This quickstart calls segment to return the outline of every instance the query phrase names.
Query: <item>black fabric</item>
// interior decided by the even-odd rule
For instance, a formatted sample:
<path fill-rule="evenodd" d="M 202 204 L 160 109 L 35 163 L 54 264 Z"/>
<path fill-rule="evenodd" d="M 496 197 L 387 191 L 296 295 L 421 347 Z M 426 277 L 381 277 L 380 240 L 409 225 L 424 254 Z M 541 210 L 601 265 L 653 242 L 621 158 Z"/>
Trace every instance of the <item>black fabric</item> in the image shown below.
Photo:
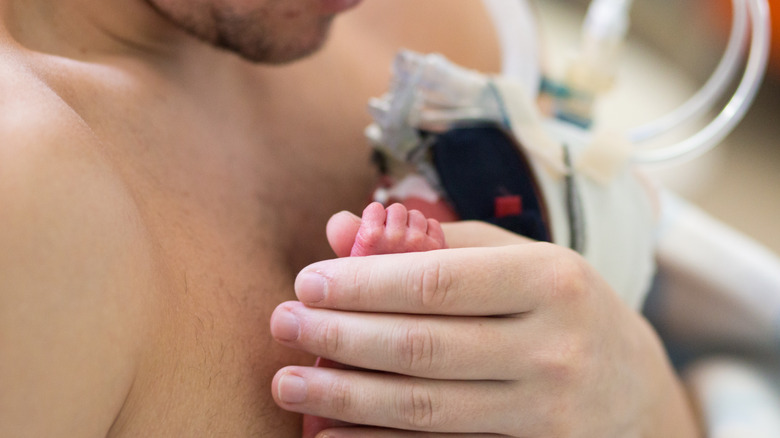
<path fill-rule="evenodd" d="M 546 221 L 546 213 L 531 169 L 512 137 L 507 132 L 493 125 L 481 125 L 453 129 L 444 133 L 434 135 L 432 148 L 433 162 L 439 174 L 442 185 L 456 211 L 462 220 L 479 220 L 489 222 L 519 234 L 541 241 L 552 241 Z M 495 211 L 496 199 L 513 195 L 521 196 L 523 209 L 521 215 L 498 218 Z"/>

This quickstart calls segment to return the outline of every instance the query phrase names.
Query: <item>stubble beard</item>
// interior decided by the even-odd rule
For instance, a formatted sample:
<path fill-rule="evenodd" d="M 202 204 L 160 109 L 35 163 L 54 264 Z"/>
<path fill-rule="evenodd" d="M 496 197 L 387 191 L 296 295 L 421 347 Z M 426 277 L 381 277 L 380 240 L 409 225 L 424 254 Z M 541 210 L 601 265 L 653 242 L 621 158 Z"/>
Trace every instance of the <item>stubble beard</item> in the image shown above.
<path fill-rule="evenodd" d="M 145 0 L 151 7 L 175 25 L 198 39 L 215 47 L 232 52 L 249 61 L 257 63 L 280 64 L 288 63 L 307 56 L 319 50 L 326 41 L 334 17 L 318 17 L 316 23 L 274 23 L 269 20 L 267 12 L 263 10 L 251 11 L 247 13 L 241 13 L 224 8 L 202 6 L 200 13 L 184 8 L 164 8 L 159 6 L 157 0 Z M 208 8 L 207 13 L 202 10 Z"/>
<path fill-rule="evenodd" d="M 305 33 L 290 35 L 283 34 L 258 24 L 261 17 L 228 15 L 222 17 L 218 22 L 216 38 L 208 42 L 215 46 L 232 52 L 252 62 L 276 64 L 288 63 L 307 56 L 319 50 L 327 40 L 333 17 L 323 17 L 314 27 L 307 29 Z"/>

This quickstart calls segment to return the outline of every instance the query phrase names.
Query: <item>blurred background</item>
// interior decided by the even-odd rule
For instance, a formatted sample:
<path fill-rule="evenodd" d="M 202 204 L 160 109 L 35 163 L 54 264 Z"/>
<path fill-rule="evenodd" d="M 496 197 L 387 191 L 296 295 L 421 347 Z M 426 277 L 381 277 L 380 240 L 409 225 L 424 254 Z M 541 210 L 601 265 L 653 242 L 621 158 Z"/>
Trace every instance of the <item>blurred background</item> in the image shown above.
<path fill-rule="evenodd" d="M 624 51 L 625 60 L 616 88 L 599 109 L 600 119 L 612 127 L 631 127 L 653 119 L 675 108 L 699 89 L 713 71 L 723 52 L 730 29 L 731 0 L 635 0 L 630 41 Z M 780 254 L 780 98 L 780 4 L 773 8 L 774 40 L 772 65 L 756 102 L 744 121 L 720 147 L 688 163 L 649 170 L 652 177 L 724 222 L 738 229 Z M 553 72 L 560 71 L 564 62 L 576 46 L 587 0 L 546 0 L 537 2 L 543 30 L 547 67 Z"/>

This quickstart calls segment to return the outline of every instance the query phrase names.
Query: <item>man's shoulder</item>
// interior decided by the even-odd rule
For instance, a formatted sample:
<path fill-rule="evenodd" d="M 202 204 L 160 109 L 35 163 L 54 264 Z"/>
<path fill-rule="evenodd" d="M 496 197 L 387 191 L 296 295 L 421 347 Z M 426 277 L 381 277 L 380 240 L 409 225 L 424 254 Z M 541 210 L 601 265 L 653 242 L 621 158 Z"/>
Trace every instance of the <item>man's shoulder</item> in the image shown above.
<path fill-rule="evenodd" d="M 78 114 L 31 69 L 24 65 L 3 58 L 0 62 L 0 198 L 7 207 L 20 206 L 28 202 L 30 207 L 39 199 L 55 195 L 54 191 L 63 191 L 47 204 L 54 209 L 59 202 L 65 207 L 83 202 L 88 204 L 92 195 L 113 178 L 110 163 L 101 150 L 100 141 Z M 0 214 L 0 220 L 9 216 Z"/>
<path fill-rule="evenodd" d="M 47 77 L 57 75 L 56 71 L 46 71 L 47 64 L 30 62 L 30 56 L 26 56 L 18 51 L 8 50 L 4 47 L 0 47 L 0 135 L 5 149 L 29 141 L 34 141 L 48 136 L 66 133 L 74 136 L 85 133 L 85 127 L 71 107 L 52 87 Z"/>
<path fill-rule="evenodd" d="M 61 433 L 83 436 L 104 434 L 113 421 L 134 378 L 134 369 L 148 323 L 144 301 L 153 288 L 153 266 L 143 225 L 131 197 L 98 140 L 81 118 L 31 71 L 0 59 L 0 326 L 4 334 L 3 355 L 6 359 L 0 367 L 0 385 L 5 388 L 0 397 L 0 428 L 13 435 L 46 436 Z M 84 401 L 74 405 L 75 398 Z"/>
<path fill-rule="evenodd" d="M 21 64 L 0 60 L 0 206 L 0 235 L 5 233 L 7 239 L 11 230 L 45 234 L 51 237 L 59 234 L 85 237 L 98 235 L 99 239 L 91 245 L 107 244 L 120 237 L 129 229 L 141 230 L 134 204 L 122 180 L 100 140 L 84 120 L 32 70 Z M 78 241 L 72 241 L 71 251 L 86 245 Z"/>

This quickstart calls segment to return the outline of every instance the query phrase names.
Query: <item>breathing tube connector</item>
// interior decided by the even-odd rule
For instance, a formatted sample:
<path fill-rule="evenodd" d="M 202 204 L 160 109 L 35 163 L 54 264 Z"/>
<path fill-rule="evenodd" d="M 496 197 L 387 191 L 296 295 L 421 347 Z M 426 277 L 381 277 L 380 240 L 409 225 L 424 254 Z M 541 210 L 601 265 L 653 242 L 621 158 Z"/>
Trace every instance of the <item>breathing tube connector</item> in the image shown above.
<path fill-rule="evenodd" d="M 742 119 L 754 100 L 764 76 L 769 59 L 771 35 L 771 23 L 768 0 L 733 0 L 733 22 L 728 44 L 720 63 L 703 88 L 676 110 L 658 119 L 629 131 L 627 136 L 631 143 L 638 145 L 666 134 L 697 118 L 704 117 L 726 94 L 739 71 L 750 35 L 749 55 L 743 76 L 732 97 L 719 114 L 706 127 L 684 141 L 664 147 L 635 149 L 632 160 L 639 164 L 661 164 L 692 158 L 712 149 L 724 139 Z M 629 16 L 632 0 L 593 0 L 584 23 L 582 51 L 569 67 L 566 84 L 542 81 L 542 90 L 548 97 L 546 101 L 555 117 L 582 128 L 582 142 L 589 142 L 591 135 L 587 130 L 591 125 L 592 109 L 596 98 L 611 86 L 614 80 L 620 47 L 628 31 L 630 21 Z M 523 78 L 531 96 L 535 96 L 537 79 L 540 75 L 536 28 L 528 23 L 530 0 L 483 0 L 497 25 L 504 54 L 504 74 L 509 77 Z"/>
<path fill-rule="evenodd" d="M 705 127 L 684 141 L 664 147 L 636 149 L 633 153 L 633 161 L 639 164 L 654 164 L 667 163 L 693 158 L 714 148 L 739 124 L 753 102 L 764 77 L 770 53 L 771 23 L 767 0 L 733 0 L 733 24 L 727 47 L 718 67 L 700 91 L 676 110 L 659 119 L 629 131 L 628 138 L 634 144 L 642 143 L 667 133 L 698 117 L 704 117 L 725 94 L 739 70 L 750 30 L 749 55 L 742 78 L 733 95 L 721 112 Z M 570 66 L 562 92 L 556 90 L 559 100 L 557 117 L 586 129 L 590 128 L 595 100 L 612 86 L 617 69 L 619 50 L 627 34 L 632 0 L 593 0 L 584 23 L 582 51 Z"/>
<path fill-rule="evenodd" d="M 568 86 L 577 92 L 597 95 L 609 90 L 613 85 L 618 67 L 619 52 L 624 42 L 629 28 L 630 20 L 629 16 L 632 0 L 595 0 L 591 4 L 586 17 L 582 36 L 583 40 L 581 51 L 571 64 L 567 73 L 566 81 Z"/>

